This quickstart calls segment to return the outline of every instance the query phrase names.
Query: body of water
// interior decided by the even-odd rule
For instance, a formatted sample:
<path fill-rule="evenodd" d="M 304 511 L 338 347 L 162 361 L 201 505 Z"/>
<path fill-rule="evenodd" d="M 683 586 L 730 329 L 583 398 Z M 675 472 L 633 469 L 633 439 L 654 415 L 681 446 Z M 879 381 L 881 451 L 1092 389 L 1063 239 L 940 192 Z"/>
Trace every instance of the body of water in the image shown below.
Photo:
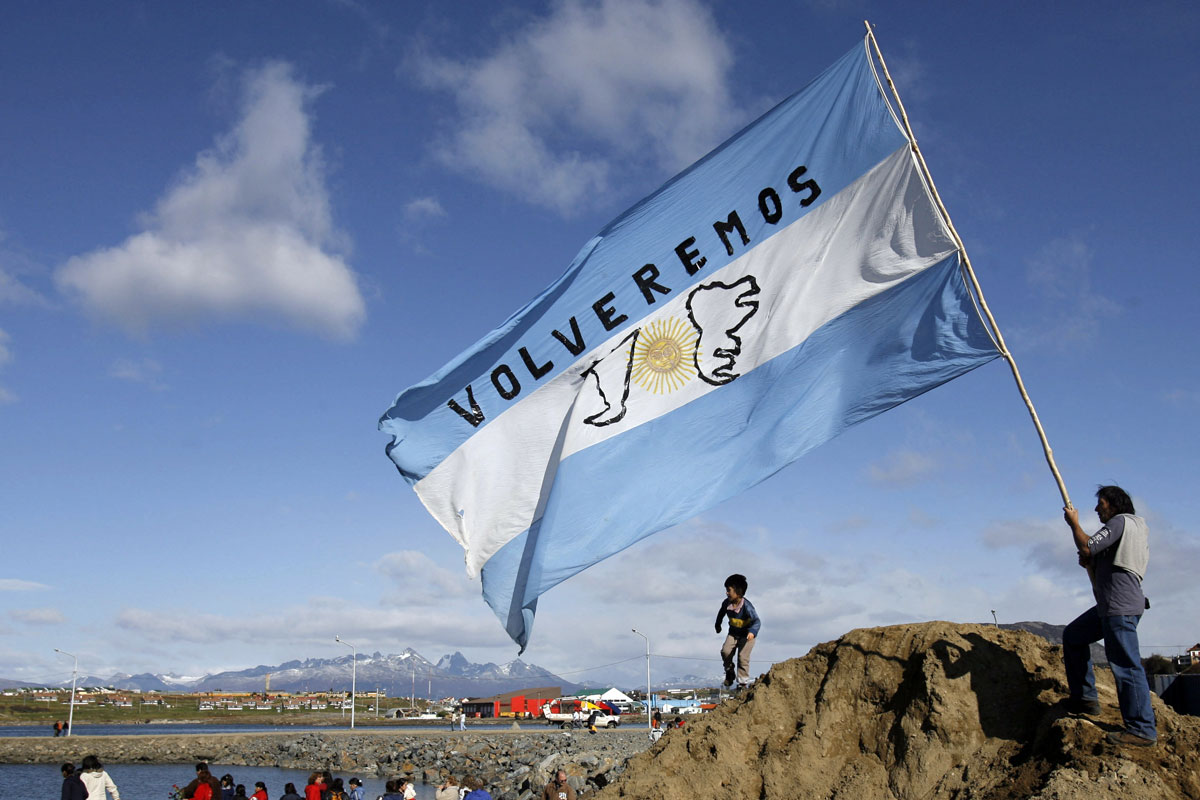
<path fill-rule="evenodd" d="M 123 800 L 166 800 L 174 786 L 185 787 L 195 776 L 194 765 L 118 765 L 105 765 Z M 0 797 L 16 800 L 54 800 L 61 795 L 62 778 L 59 765 L 14 765 L 0 764 Z M 236 783 L 244 784 L 248 795 L 253 793 L 255 781 L 263 781 L 272 800 L 281 797 L 286 783 L 294 783 L 301 796 L 310 773 L 305 771 L 264 767 L 226 766 L 213 764 L 210 770 L 218 777 L 228 773 L 232 775 Z M 347 783 L 352 776 L 363 780 L 364 797 L 374 800 L 384 792 L 385 779 L 354 773 L 334 774 Z M 419 783 L 415 784 L 417 800 L 433 800 L 436 788 Z M 109 798 L 89 798 L 89 800 L 109 800 Z"/>

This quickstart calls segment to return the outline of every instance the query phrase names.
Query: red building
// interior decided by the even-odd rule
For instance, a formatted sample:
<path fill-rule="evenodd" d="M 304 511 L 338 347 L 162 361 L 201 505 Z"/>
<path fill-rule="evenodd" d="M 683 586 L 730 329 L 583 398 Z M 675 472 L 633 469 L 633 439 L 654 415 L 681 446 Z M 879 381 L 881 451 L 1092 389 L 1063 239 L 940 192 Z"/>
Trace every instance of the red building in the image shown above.
<path fill-rule="evenodd" d="M 538 687 L 501 694 L 485 698 L 469 698 L 463 701 L 463 709 L 467 716 L 473 718 L 489 718 L 538 716 L 541 706 L 548 701 L 556 699 L 561 695 L 561 687 Z"/>

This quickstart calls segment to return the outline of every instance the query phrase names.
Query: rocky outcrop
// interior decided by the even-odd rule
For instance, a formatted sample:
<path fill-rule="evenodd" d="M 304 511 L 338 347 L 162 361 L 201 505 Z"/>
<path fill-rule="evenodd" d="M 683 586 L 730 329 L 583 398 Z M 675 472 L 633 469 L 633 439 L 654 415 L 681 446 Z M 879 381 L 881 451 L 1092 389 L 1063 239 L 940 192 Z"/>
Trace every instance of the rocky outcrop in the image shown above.
<path fill-rule="evenodd" d="M 837 641 L 820 645 L 803 658 L 777 664 L 738 702 L 729 702 L 632 759 L 617 781 L 598 797 L 691 800 L 697 797 L 937 800 L 1099 800 L 1200 800 L 1200 719 L 1179 715 L 1154 698 L 1160 740 L 1154 748 L 1118 748 L 1106 742 L 1105 733 L 1121 727 L 1111 673 L 1098 671 L 1103 713 L 1096 721 L 1067 715 L 1061 702 L 1067 695 L 1060 649 L 1031 634 L 988 626 L 929 623 L 852 631 Z"/>

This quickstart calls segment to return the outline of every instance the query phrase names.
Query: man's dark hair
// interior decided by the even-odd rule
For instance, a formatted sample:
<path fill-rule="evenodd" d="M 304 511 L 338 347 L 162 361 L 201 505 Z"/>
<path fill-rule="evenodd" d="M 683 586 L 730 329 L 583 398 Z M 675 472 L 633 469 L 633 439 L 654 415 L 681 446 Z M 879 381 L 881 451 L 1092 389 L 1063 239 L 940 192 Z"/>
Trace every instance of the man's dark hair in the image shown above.
<path fill-rule="evenodd" d="M 209 773 L 209 767 L 207 762 L 198 762 L 195 766 L 195 771 L 198 773 Z"/>
<path fill-rule="evenodd" d="M 61 772 L 64 777 L 69 777 L 75 773 L 75 768 L 74 764 L 69 762 L 62 764 L 61 768 Z"/>
<path fill-rule="evenodd" d="M 1133 504 L 1128 494 L 1118 486 L 1112 485 L 1101 485 L 1096 492 L 1097 499 L 1104 499 L 1115 514 L 1136 514 Z"/>
<path fill-rule="evenodd" d="M 88 755 L 82 760 L 81 768 L 85 770 L 98 770 L 103 769 L 102 765 L 97 756 L 93 755 Z"/>
<path fill-rule="evenodd" d="M 733 588 L 740 596 L 745 596 L 748 586 L 748 582 L 744 575 L 738 574 L 731 574 L 725 581 L 724 588 Z"/>

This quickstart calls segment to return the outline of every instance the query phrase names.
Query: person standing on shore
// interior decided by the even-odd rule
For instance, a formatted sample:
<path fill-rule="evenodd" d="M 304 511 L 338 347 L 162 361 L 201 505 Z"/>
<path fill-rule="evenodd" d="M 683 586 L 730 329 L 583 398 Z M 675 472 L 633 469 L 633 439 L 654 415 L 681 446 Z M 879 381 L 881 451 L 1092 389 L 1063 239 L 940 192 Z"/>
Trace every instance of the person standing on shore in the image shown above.
<path fill-rule="evenodd" d="M 54 737 L 59 737 L 62 732 L 62 723 L 56 720 L 53 726 L 53 732 Z"/>
<path fill-rule="evenodd" d="M 483 783 L 478 777 L 470 776 L 464 782 L 466 787 L 469 791 L 464 795 L 462 800 L 493 800 L 491 794 L 484 789 Z"/>
<path fill-rule="evenodd" d="M 325 786 L 322 780 L 321 772 L 313 772 L 309 777 L 304 792 L 305 800 L 322 800 L 322 796 Z"/>
<path fill-rule="evenodd" d="M 1140 657 L 1137 627 L 1142 615 L 1149 605 L 1142 590 L 1142 580 L 1149 562 L 1148 527 L 1143 517 L 1137 516 L 1129 495 L 1118 486 L 1101 486 L 1097 491 L 1096 513 L 1103 527 L 1090 536 L 1080 527 L 1077 508 L 1064 508 L 1064 518 L 1071 530 L 1078 553 L 1079 564 L 1088 568 L 1096 604 L 1069 624 L 1063 631 L 1063 655 L 1069 691 L 1068 709 L 1077 713 L 1098 714 L 1100 710 L 1089 645 L 1101 639 L 1115 680 L 1124 729 L 1106 736 L 1113 745 L 1154 746 L 1157 738 L 1156 723 L 1147 680 Z"/>
<path fill-rule="evenodd" d="M 265 783 L 261 781 L 255 782 L 255 792 L 250 796 L 255 800 L 268 800 L 268 794 Z"/>
<path fill-rule="evenodd" d="M 548 783 L 543 792 L 542 796 L 543 800 L 576 800 L 576 794 L 574 789 L 569 784 L 565 770 L 559 769 L 556 773 L 553 780 Z"/>
<path fill-rule="evenodd" d="M 81 766 L 82 771 L 79 777 L 88 791 L 88 797 L 92 800 L 105 800 L 105 793 L 111 796 L 112 800 L 121 800 L 117 787 L 103 767 L 97 756 L 89 755 L 83 759 Z"/>
<path fill-rule="evenodd" d="M 85 800 L 88 796 L 88 791 L 76 773 L 73 763 L 64 763 L 61 767 L 61 772 L 64 779 L 61 792 L 61 800 Z"/>
<path fill-rule="evenodd" d="M 437 788 L 435 794 L 435 800 L 460 800 L 460 792 L 459 787 L 452 776 L 447 776 Z"/>
<path fill-rule="evenodd" d="M 236 783 L 232 775 L 227 773 L 220 778 L 221 788 L 222 786 L 221 800 L 233 800 L 236 790 Z"/>
<path fill-rule="evenodd" d="M 221 786 L 219 780 L 210 773 L 208 763 L 200 762 L 195 765 L 196 778 L 185 787 L 182 794 L 184 800 L 218 800 L 221 796 Z"/>
<path fill-rule="evenodd" d="M 304 800 L 297 792 L 295 784 L 290 782 L 285 784 L 284 791 L 279 800 Z"/>
<path fill-rule="evenodd" d="M 348 782 L 349 786 L 348 795 L 350 800 L 364 800 L 364 792 L 361 781 L 356 777 L 351 777 Z"/>

